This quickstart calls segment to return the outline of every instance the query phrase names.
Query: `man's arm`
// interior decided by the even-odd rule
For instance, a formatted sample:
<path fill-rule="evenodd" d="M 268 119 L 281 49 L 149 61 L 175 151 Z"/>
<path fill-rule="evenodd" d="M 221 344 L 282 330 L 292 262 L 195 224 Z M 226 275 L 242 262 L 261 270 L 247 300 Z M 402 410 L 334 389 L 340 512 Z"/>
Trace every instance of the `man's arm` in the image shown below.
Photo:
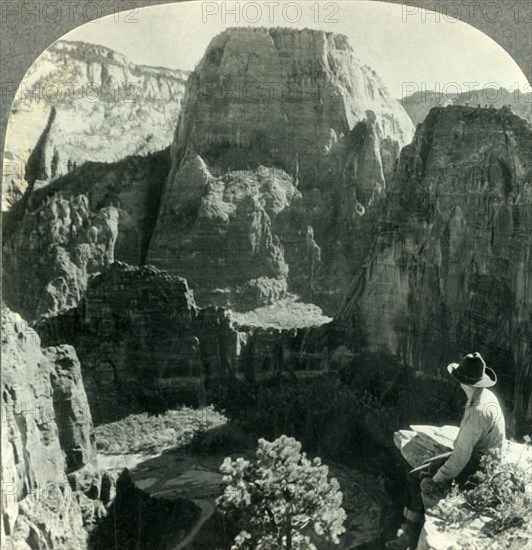
<path fill-rule="evenodd" d="M 450 457 L 440 468 L 433 477 L 434 483 L 442 483 L 456 478 L 463 470 L 471 458 L 472 452 L 482 433 L 481 419 L 479 414 L 473 409 L 469 409 L 463 419 L 460 428 L 459 432 L 454 444 L 454 449 Z"/>

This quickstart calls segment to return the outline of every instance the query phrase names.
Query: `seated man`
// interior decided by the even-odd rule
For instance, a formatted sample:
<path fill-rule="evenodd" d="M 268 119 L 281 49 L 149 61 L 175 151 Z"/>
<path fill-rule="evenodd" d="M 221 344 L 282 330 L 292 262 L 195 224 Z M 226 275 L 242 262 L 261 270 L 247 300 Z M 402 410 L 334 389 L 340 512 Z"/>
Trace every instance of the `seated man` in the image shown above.
<path fill-rule="evenodd" d="M 444 488 L 445 484 L 454 479 L 463 488 L 469 477 L 479 469 L 481 458 L 492 449 L 502 449 L 505 439 L 505 420 L 497 397 L 487 388 L 493 386 L 497 380 L 496 373 L 487 367 L 479 352 L 465 356 L 458 364 L 452 363 L 447 368 L 449 372 L 460 384 L 468 398 L 458 435 L 454 443 L 454 451 L 434 458 L 408 473 L 404 515 L 406 520 L 401 535 L 396 539 L 387 543 L 386 548 L 390 550 L 415 550 L 424 519 L 424 509 L 422 492 L 434 494 Z"/>

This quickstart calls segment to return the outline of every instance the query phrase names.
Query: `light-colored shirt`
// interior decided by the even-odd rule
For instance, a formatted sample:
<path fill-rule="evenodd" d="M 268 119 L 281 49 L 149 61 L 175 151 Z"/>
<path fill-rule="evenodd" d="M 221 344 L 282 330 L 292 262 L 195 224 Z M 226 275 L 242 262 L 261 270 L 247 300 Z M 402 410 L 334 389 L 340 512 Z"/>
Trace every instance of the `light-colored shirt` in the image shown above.
<path fill-rule="evenodd" d="M 502 449 L 505 441 L 505 419 L 498 400 L 494 393 L 485 388 L 479 388 L 474 392 L 466 405 L 464 415 L 461 422 L 459 432 L 455 441 L 453 452 L 446 462 L 442 465 L 433 478 L 433 482 L 440 483 L 452 480 L 460 474 L 472 457 L 479 459 L 491 449 Z"/>

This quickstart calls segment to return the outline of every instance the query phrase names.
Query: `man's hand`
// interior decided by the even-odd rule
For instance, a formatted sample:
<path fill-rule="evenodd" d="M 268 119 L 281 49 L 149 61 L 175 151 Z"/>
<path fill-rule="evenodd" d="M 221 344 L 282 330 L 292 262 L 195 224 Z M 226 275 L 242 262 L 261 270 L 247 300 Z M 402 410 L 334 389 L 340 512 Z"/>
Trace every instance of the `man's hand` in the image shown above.
<path fill-rule="evenodd" d="M 432 507 L 440 500 L 445 496 L 445 484 L 435 483 L 431 477 L 424 477 L 421 481 L 420 486 L 422 494 L 423 501 L 427 509 Z"/>
<path fill-rule="evenodd" d="M 430 494 L 435 492 L 441 490 L 441 485 L 437 484 L 433 481 L 431 476 L 427 477 L 426 475 L 421 481 L 420 486 L 423 493 L 425 493 Z"/>
<path fill-rule="evenodd" d="M 419 477 L 420 477 L 421 481 L 422 480 L 426 478 L 432 478 L 433 474 L 431 474 L 429 470 L 425 470 L 421 472 Z"/>

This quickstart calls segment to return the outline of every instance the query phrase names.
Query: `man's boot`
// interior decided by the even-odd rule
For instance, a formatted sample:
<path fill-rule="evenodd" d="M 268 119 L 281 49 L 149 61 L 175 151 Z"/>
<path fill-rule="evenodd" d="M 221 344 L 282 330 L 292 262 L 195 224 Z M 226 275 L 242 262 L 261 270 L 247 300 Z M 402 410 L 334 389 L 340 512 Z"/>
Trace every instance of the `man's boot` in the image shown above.
<path fill-rule="evenodd" d="M 406 523 L 402 525 L 402 528 L 398 534 L 398 537 L 394 540 L 390 541 L 385 544 L 385 548 L 388 550 L 415 550 L 417 546 L 418 541 L 422 526 L 422 522 L 416 521 L 406 520 Z"/>

